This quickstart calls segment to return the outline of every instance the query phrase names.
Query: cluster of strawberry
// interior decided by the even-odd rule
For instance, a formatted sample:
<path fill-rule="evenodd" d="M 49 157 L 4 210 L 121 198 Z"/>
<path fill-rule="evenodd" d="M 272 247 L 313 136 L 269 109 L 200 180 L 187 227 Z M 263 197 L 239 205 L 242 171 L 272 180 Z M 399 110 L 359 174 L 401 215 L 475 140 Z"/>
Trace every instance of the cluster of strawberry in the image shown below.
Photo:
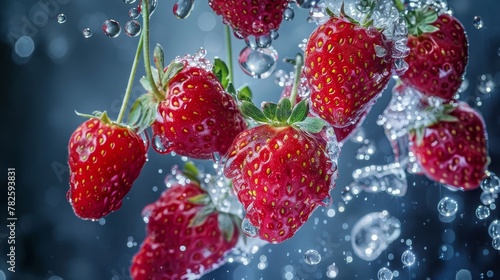
<path fill-rule="evenodd" d="M 361 125 L 374 102 L 386 87 L 394 70 L 393 41 L 375 26 L 368 15 L 361 23 L 348 16 L 342 7 L 337 15 L 332 13 L 309 37 L 303 57 L 299 54 L 293 61 L 296 71 L 294 81 L 286 87 L 278 104 L 266 102 L 259 108 L 253 104 L 249 88 L 234 89 L 227 66 L 220 60 L 208 61 L 202 53 L 177 58 L 165 67 L 161 47 L 155 49 L 154 87 L 149 82 L 141 81 L 147 91 L 132 107 L 127 124 L 111 121 L 105 112 L 96 114 L 77 128 L 69 140 L 70 188 L 68 198 L 77 216 L 84 219 L 98 219 L 120 208 L 123 199 L 140 173 L 147 159 L 146 129 L 152 129 L 152 145 L 157 152 L 176 154 L 196 159 L 209 159 L 221 154 L 224 176 L 232 181 L 230 194 L 237 197 L 245 212 L 245 222 L 260 239 L 273 243 L 282 242 L 292 237 L 318 207 L 330 203 L 330 192 L 335 185 L 339 144 Z M 454 17 L 425 6 L 411 11 L 401 11 L 407 19 L 409 55 L 405 59 L 410 69 L 399 77 L 403 85 L 397 89 L 410 87 L 422 93 L 421 100 L 427 115 L 424 121 L 412 122 L 408 129 L 411 149 L 427 177 L 445 184 L 467 190 L 477 188 L 484 177 L 488 159 L 484 123 L 478 113 L 453 97 L 461 83 L 468 57 L 467 40 L 463 27 Z M 163 192 L 159 200 L 144 208 L 148 213 L 147 236 L 133 260 L 131 272 L 134 279 L 180 279 L 192 275 L 200 275 L 219 266 L 240 237 L 241 216 L 221 212 L 190 168 L 182 182 L 175 182 Z M 256 1 L 224 1 L 210 0 L 209 4 L 241 37 L 260 36 L 278 28 L 288 1 L 278 0 Z"/>

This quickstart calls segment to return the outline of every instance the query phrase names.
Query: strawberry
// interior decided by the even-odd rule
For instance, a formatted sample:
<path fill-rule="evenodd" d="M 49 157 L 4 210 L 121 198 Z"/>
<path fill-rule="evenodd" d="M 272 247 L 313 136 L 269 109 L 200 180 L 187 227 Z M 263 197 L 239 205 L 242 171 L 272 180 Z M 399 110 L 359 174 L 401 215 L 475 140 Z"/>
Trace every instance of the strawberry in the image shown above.
<path fill-rule="evenodd" d="M 152 124 L 153 138 L 153 145 L 156 151 L 162 153 L 174 152 L 180 155 L 198 159 L 205 159 L 212 158 L 214 153 L 225 154 L 235 136 L 246 128 L 246 123 L 238 108 L 235 100 L 229 93 L 224 90 L 223 85 L 214 73 L 210 71 L 211 63 L 203 58 L 186 56 L 176 59 L 165 71 L 168 78 L 160 88 L 165 94 L 164 99 L 158 105 L 156 118 Z M 169 68 L 176 68 L 170 72 Z"/>
<path fill-rule="evenodd" d="M 311 87 L 311 110 L 334 127 L 344 127 L 356 122 L 365 110 L 372 105 L 386 86 L 390 79 L 393 61 L 392 56 L 392 47 L 380 30 L 370 25 L 370 21 L 364 25 L 356 22 L 345 15 L 342 7 L 340 16 L 332 15 L 327 21 L 319 26 L 310 36 L 305 51 L 305 69 L 304 73 Z"/>
<path fill-rule="evenodd" d="M 195 276 L 199 277 L 223 264 L 225 254 L 235 246 L 239 237 L 239 232 L 236 223 L 238 218 L 226 213 L 218 212 L 209 195 L 200 187 L 200 183 L 192 177 L 190 181 L 180 182 L 174 182 L 171 187 L 165 190 L 157 201 L 145 207 L 143 212 L 148 219 L 147 230 L 148 234 L 139 251 L 133 258 L 130 270 L 134 280 L 149 279 L 184 279 Z"/>
<path fill-rule="evenodd" d="M 139 175 L 146 161 L 146 154 L 147 146 L 141 137 L 128 127 L 110 121 L 105 111 L 100 118 L 94 117 L 81 124 L 71 135 L 68 146 L 68 160 L 70 172 L 70 188 L 67 197 L 76 215 L 83 219 L 99 219 L 120 208 L 124 197 L 128 192 Z"/>
<path fill-rule="evenodd" d="M 410 131 L 410 150 L 414 153 L 426 176 L 433 180 L 459 189 L 470 190 L 478 188 L 481 181 L 484 177 L 489 160 L 487 149 L 487 136 L 484 121 L 481 115 L 464 102 L 455 103 L 442 105 L 442 108 L 434 108 L 434 113 L 430 109 L 428 119 L 437 120 L 429 124 L 415 125 L 414 129 Z"/>
<path fill-rule="evenodd" d="M 430 96 L 436 96 L 447 100 L 451 100 L 457 91 L 463 81 L 463 77 L 468 60 L 468 40 L 462 24 L 453 16 L 445 13 L 438 15 L 436 11 L 426 7 L 409 12 L 405 15 L 408 25 L 409 34 L 408 43 L 410 49 L 410 53 L 405 59 L 409 66 L 409 70 L 400 77 L 403 82 L 415 88 L 424 94 Z"/>
<path fill-rule="evenodd" d="M 237 0 L 208 0 L 209 5 L 216 14 L 222 16 L 223 22 L 230 25 L 237 36 L 241 38 L 245 38 L 251 35 L 258 36 L 269 35 L 270 32 L 278 29 L 282 21 L 284 11 L 288 5 L 289 0 Z"/>
<path fill-rule="evenodd" d="M 336 169 L 336 159 L 329 158 L 330 146 L 337 143 L 328 143 L 320 135 L 326 122 L 318 118 L 307 117 L 308 113 L 308 106 L 305 100 L 298 103 L 292 108 L 291 100 L 296 101 L 296 86 L 290 98 L 282 98 L 278 104 L 264 103 L 262 112 L 252 102 L 242 100 L 241 111 L 248 117 L 261 124 L 240 133 L 234 140 L 225 158 L 224 176 L 232 180 L 235 193 L 246 211 L 246 219 L 256 229 L 260 238 L 268 242 L 279 243 L 291 238 L 304 223 L 318 206 L 327 204 L 330 199 L 329 191 L 334 187 L 337 174 Z M 297 55 L 297 68 L 301 67 L 302 57 Z M 300 70 L 297 69 L 295 80 L 298 84 Z M 254 230 L 246 230 L 252 236 Z"/>

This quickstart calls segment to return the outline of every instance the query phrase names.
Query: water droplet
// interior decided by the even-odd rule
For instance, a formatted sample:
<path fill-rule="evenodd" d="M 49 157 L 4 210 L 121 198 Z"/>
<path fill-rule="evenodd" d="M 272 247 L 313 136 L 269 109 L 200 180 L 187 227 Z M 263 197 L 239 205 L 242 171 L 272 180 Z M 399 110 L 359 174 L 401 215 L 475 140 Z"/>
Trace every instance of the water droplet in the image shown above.
<path fill-rule="evenodd" d="M 98 221 L 99 224 L 101 225 L 105 225 L 106 223 L 106 219 L 104 218 L 100 218 Z"/>
<path fill-rule="evenodd" d="M 140 11 L 136 8 L 134 7 L 129 10 L 128 14 L 131 19 L 137 19 L 139 17 L 140 13 Z"/>
<path fill-rule="evenodd" d="M 284 11 L 283 14 L 283 18 L 285 21 L 289 21 L 293 20 L 293 19 L 295 15 L 294 11 L 291 7 L 287 7 Z"/>
<path fill-rule="evenodd" d="M 351 231 L 351 243 L 355 254 L 360 258 L 367 261 L 371 261 L 377 259 L 380 255 L 388 246 L 391 243 L 398 238 L 401 232 L 401 224 L 399 220 L 389 215 L 388 211 L 384 211 L 380 212 L 374 212 L 366 215 L 356 222 Z"/>
<path fill-rule="evenodd" d="M 386 56 L 388 52 L 384 47 L 377 45 L 375 45 L 375 50 L 377 58 L 378 57 L 384 57 Z"/>
<path fill-rule="evenodd" d="M 254 78 L 263 79 L 269 77 L 273 72 L 276 67 L 278 55 L 275 49 L 271 47 L 267 48 L 261 48 L 253 49 L 247 46 L 241 52 L 239 58 L 239 64 L 243 71 L 248 75 Z"/>
<path fill-rule="evenodd" d="M 90 38 L 92 36 L 92 32 L 90 28 L 86 28 L 82 30 L 82 33 L 85 38 Z"/>
<path fill-rule="evenodd" d="M 490 205 L 495 202 L 495 201 L 498 196 L 498 194 L 496 193 L 487 192 L 483 191 L 480 196 L 480 198 L 481 202 L 485 205 Z"/>
<path fill-rule="evenodd" d="M 483 26 L 483 22 L 481 17 L 479 16 L 475 16 L 473 20 L 473 24 L 476 29 L 481 29 Z"/>
<path fill-rule="evenodd" d="M 477 87 L 477 90 L 484 94 L 488 94 L 494 91 L 496 87 L 496 84 L 491 74 L 484 74 L 478 77 Z"/>
<path fill-rule="evenodd" d="M 490 171 L 490 176 L 489 176 L 482 180 L 481 185 L 480 185 L 482 190 L 485 192 L 494 193 L 499 193 L 500 191 L 500 177 L 499 177 L 495 174 L 491 172 Z"/>
<path fill-rule="evenodd" d="M 469 85 L 469 80 L 466 78 L 465 77 L 461 84 L 458 90 L 459 93 L 465 92 L 468 89 Z"/>
<path fill-rule="evenodd" d="M 163 141 L 160 135 L 154 135 L 153 138 L 152 145 L 155 151 L 156 151 L 161 154 L 164 154 L 168 152 L 168 151 L 167 147 L 164 146 Z"/>
<path fill-rule="evenodd" d="M 309 249 L 311 250 L 306 251 L 304 255 L 304 260 L 306 264 L 311 265 L 315 265 L 321 262 L 321 256 L 319 252 L 313 249 Z"/>
<path fill-rule="evenodd" d="M 258 228 L 253 225 L 247 218 L 244 218 L 241 225 L 242 230 L 247 236 L 252 237 L 252 238 L 257 236 L 258 234 Z"/>
<path fill-rule="evenodd" d="M 378 280 L 391 280 L 393 279 L 393 275 L 392 271 L 385 267 L 383 267 L 378 271 L 377 278 L 378 276 Z"/>
<path fill-rule="evenodd" d="M 192 11 L 194 7 L 194 0 L 179 0 L 174 4 L 173 11 L 174 15 L 178 18 L 180 19 L 184 19 L 188 17 Z"/>
<path fill-rule="evenodd" d="M 104 34 L 111 38 L 116 38 L 121 32 L 121 27 L 119 23 L 116 20 L 110 19 L 104 22 L 102 26 L 102 31 L 103 29 Z"/>
<path fill-rule="evenodd" d="M 458 209 L 458 203 L 453 199 L 449 197 L 443 197 L 439 202 L 437 206 L 437 209 L 440 215 L 447 217 L 449 217 L 453 216 L 457 213 Z"/>
<path fill-rule="evenodd" d="M 406 251 L 402 253 L 401 258 L 401 260 L 405 267 L 406 266 L 410 266 L 414 264 L 416 259 L 416 257 L 414 253 L 410 250 L 406 250 Z"/>
<path fill-rule="evenodd" d="M 130 37 L 135 37 L 139 35 L 141 31 L 141 25 L 138 21 L 134 20 L 131 20 L 127 22 L 124 27 L 124 32 Z"/>
<path fill-rule="evenodd" d="M 461 269 L 456 273 L 455 280 L 472 280 L 472 276 L 470 271 L 466 269 Z"/>
<path fill-rule="evenodd" d="M 269 34 L 269 36 L 270 36 L 272 40 L 274 40 L 278 39 L 279 35 L 279 34 L 278 30 L 271 30 Z"/>
<path fill-rule="evenodd" d="M 257 44 L 259 48 L 266 48 L 271 46 L 272 40 L 270 36 L 271 35 L 263 35 L 256 38 L 256 40 Z"/>
<path fill-rule="evenodd" d="M 150 18 L 154 11 L 155 11 L 158 4 L 158 0 L 149 0 L 149 10 Z M 140 13 L 142 12 L 142 0 L 139 2 L 139 6 L 137 8 Z"/>
<path fill-rule="evenodd" d="M 61 13 L 61 14 L 58 15 L 57 18 L 58 23 L 61 24 L 65 23 L 67 19 L 66 15 Z"/>
<path fill-rule="evenodd" d="M 439 253 L 439 259 L 444 260 L 449 260 L 453 257 L 455 252 L 453 247 L 449 244 L 443 244 L 440 246 Z"/>
<path fill-rule="evenodd" d="M 298 7 L 305 9 L 309 9 L 314 7 L 319 1 L 320 0 L 296 0 Z"/>
<path fill-rule="evenodd" d="M 328 266 L 326 274 L 328 278 L 332 279 L 337 277 L 338 275 L 339 270 L 337 266 L 336 266 L 334 262 L 332 265 Z"/>
<path fill-rule="evenodd" d="M 495 237 L 497 238 L 493 238 L 492 241 L 492 247 L 496 250 L 500 250 L 500 237 Z"/>
<path fill-rule="evenodd" d="M 23 36 L 18 39 L 17 40 L 14 46 L 14 50 L 17 55 L 24 58 L 31 56 L 35 49 L 35 45 L 33 40 L 31 37 L 27 36 Z"/>
<path fill-rule="evenodd" d="M 500 220 L 496 220 L 492 221 L 488 228 L 488 232 L 492 239 L 493 238 L 500 238 Z"/>
<path fill-rule="evenodd" d="M 371 142 L 369 142 L 364 144 L 357 150 L 356 157 L 359 160 L 368 160 L 373 156 L 376 151 L 376 146 Z"/>

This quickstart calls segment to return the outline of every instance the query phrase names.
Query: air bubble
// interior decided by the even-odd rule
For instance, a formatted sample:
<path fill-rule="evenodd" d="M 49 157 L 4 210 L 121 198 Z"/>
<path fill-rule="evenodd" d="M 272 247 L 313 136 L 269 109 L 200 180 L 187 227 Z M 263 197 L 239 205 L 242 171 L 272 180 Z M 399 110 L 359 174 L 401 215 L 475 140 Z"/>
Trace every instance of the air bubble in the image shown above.
<path fill-rule="evenodd" d="M 414 253 L 410 250 L 406 250 L 406 251 L 402 253 L 401 258 L 401 260 L 404 266 L 412 266 L 415 262 L 416 258 Z"/>
<path fill-rule="evenodd" d="M 66 15 L 61 13 L 61 14 L 58 15 L 57 18 L 58 23 L 61 24 L 65 23 L 67 19 Z"/>
<path fill-rule="evenodd" d="M 480 29 L 483 28 L 483 22 L 481 17 L 479 16 L 475 16 L 473 20 L 473 24 L 476 29 Z"/>
<path fill-rule="evenodd" d="M 492 221 L 488 228 L 488 232 L 492 239 L 493 238 L 500 238 L 500 220 L 496 220 Z"/>
<path fill-rule="evenodd" d="M 321 256 L 319 252 L 313 249 L 309 249 L 311 250 L 306 251 L 304 255 L 304 260 L 306 264 L 311 265 L 315 265 L 321 262 Z"/>
<path fill-rule="evenodd" d="M 293 20 L 293 19 L 295 15 L 294 10 L 292 8 L 288 7 L 284 10 L 283 14 L 283 18 L 285 21 L 289 21 Z"/>
<path fill-rule="evenodd" d="M 102 26 L 102 31 L 103 29 L 104 34 L 111 38 L 115 38 L 119 36 L 121 32 L 121 27 L 119 23 L 116 20 L 110 19 L 104 22 Z"/>
<path fill-rule="evenodd" d="M 449 217 L 453 216 L 457 213 L 458 209 L 458 203 L 453 199 L 449 197 L 444 197 L 444 198 L 440 200 L 437 206 L 437 209 L 440 215 L 447 217 Z"/>
<path fill-rule="evenodd" d="M 263 79 L 271 76 L 276 66 L 278 58 L 278 55 L 275 49 L 271 47 L 267 48 L 261 48 L 253 49 L 247 45 L 241 52 L 239 56 L 239 64 L 242 70 L 248 75 L 254 78 Z"/>
<path fill-rule="evenodd" d="M 499 193 L 500 191 L 500 178 L 495 174 L 491 172 L 489 172 L 490 174 L 489 176 L 482 180 L 481 185 L 480 183 L 481 188 L 484 192 L 495 193 Z"/>
<path fill-rule="evenodd" d="M 495 202 L 495 201 L 498 196 L 498 194 L 497 193 L 485 192 L 483 191 L 480 196 L 480 198 L 481 202 L 485 205 L 490 205 Z"/>
<path fill-rule="evenodd" d="M 134 20 L 130 20 L 125 24 L 124 29 L 125 34 L 129 36 L 130 37 L 135 37 L 139 35 L 141 31 L 141 25 L 138 21 Z"/>
<path fill-rule="evenodd" d="M 392 280 L 393 278 L 393 274 L 391 270 L 385 267 L 382 267 L 378 272 L 377 276 L 378 280 Z"/>
<path fill-rule="evenodd" d="M 90 28 L 86 28 L 82 30 L 82 33 L 85 38 L 90 38 L 92 36 L 92 32 Z"/>

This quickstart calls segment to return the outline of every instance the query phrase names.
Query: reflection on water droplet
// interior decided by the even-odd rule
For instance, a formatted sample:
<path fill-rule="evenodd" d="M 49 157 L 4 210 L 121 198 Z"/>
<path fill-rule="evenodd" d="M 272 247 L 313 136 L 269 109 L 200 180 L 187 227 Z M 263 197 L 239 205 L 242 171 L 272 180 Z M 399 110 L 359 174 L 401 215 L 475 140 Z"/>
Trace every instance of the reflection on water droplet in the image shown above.
<path fill-rule="evenodd" d="M 59 24 L 65 23 L 67 19 L 65 14 L 61 14 L 63 13 L 59 14 L 57 17 L 57 20 Z"/>
<path fill-rule="evenodd" d="M 492 221 L 488 228 L 488 232 L 492 239 L 493 238 L 500 238 L 500 220 L 496 220 Z"/>
<path fill-rule="evenodd" d="M 483 22 L 480 16 L 475 16 L 473 20 L 473 24 L 476 29 L 481 29 L 483 26 Z"/>
<path fill-rule="evenodd" d="M 399 220 L 389 215 L 388 211 L 384 211 L 380 212 L 374 212 L 366 215 L 356 222 L 351 231 L 351 243 L 355 254 L 360 258 L 367 261 L 371 261 L 377 259 L 380 255 L 388 246 L 391 243 L 398 238 L 401 232 L 401 224 Z"/>
<path fill-rule="evenodd" d="M 141 31 L 141 25 L 138 21 L 134 20 L 131 20 L 127 22 L 124 27 L 124 32 L 130 37 L 135 37 L 139 35 Z"/>
<path fill-rule="evenodd" d="M 387 55 L 388 51 L 384 48 L 382 46 L 376 45 L 375 44 L 375 48 L 376 56 L 379 57 L 385 57 Z"/>
<path fill-rule="evenodd" d="M 248 236 L 251 237 L 256 237 L 258 234 L 258 228 L 253 225 L 247 218 L 244 218 L 242 222 L 241 227 L 242 231 Z"/>
<path fill-rule="evenodd" d="M 410 250 L 406 250 L 406 251 L 402 253 L 401 259 L 402 263 L 406 266 L 410 266 L 414 264 L 416 259 L 415 254 Z"/>
<path fill-rule="evenodd" d="M 306 264 L 311 265 L 315 265 L 321 262 L 321 256 L 319 252 L 313 249 L 309 249 L 311 250 L 306 251 L 304 255 L 304 260 Z"/>
<path fill-rule="evenodd" d="M 378 271 L 377 278 L 378 276 L 378 280 L 391 280 L 393 279 L 393 275 L 392 271 L 385 267 L 383 267 Z"/>
<path fill-rule="evenodd" d="M 128 14 L 131 19 L 137 19 L 139 17 L 140 13 L 140 11 L 136 8 L 134 7 L 129 10 Z"/>
<path fill-rule="evenodd" d="M 298 7 L 305 9 L 309 9 L 314 7 L 319 1 L 320 0 L 296 0 Z"/>
<path fill-rule="evenodd" d="M 110 19 L 104 22 L 102 26 L 102 31 L 103 29 L 104 34 L 111 38 L 116 38 L 121 32 L 121 27 L 119 23 L 116 20 Z"/>
<path fill-rule="evenodd" d="M 194 7 L 194 0 L 178 0 L 175 4 L 174 3 L 173 12 L 176 17 L 180 19 L 184 19 L 188 17 L 191 13 Z"/>
<path fill-rule="evenodd" d="M 458 203 L 453 199 L 449 197 L 443 197 L 439 202 L 437 206 L 437 209 L 440 215 L 447 217 L 449 217 L 453 216 L 457 213 L 458 207 Z"/>
<path fill-rule="evenodd" d="M 82 30 L 82 33 L 85 38 L 90 38 L 92 35 L 92 30 L 91 32 L 90 28 L 86 28 Z"/>
<path fill-rule="evenodd" d="M 498 196 L 498 194 L 497 193 L 485 192 L 483 191 L 480 196 L 480 198 L 481 202 L 485 205 L 490 205 L 495 202 L 495 201 Z"/>
<path fill-rule="evenodd" d="M 293 20 L 293 19 L 295 15 L 294 10 L 290 7 L 288 7 L 284 10 L 283 14 L 283 18 L 286 22 L 287 21 Z"/>
<path fill-rule="evenodd" d="M 271 46 L 272 40 L 270 36 L 271 35 L 263 35 L 256 38 L 256 40 L 257 44 L 259 48 L 266 48 L 270 46 Z"/>
<path fill-rule="evenodd" d="M 491 175 L 482 180 L 481 185 L 480 183 L 481 188 L 484 192 L 495 193 L 499 193 L 500 191 L 500 179 L 497 175 L 492 172 L 489 172 L 490 174 Z"/>
<path fill-rule="evenodd" d="M 136 0 L 123 0 L 124 3 L 128 4 L 132 4 L 136 2 Z"/>
<path fill-rule="evenodd" d="M 156 151 L 159 153 L 163 154 L 168 152 L 167 149 L 168 151 L 167 147 L 164 146 L 162 139 L 160 135 L 154 135 L 153 138 L 152 145 L 155 151 Z"/>
<path fill-rule="evenodd" d="M 276 66 L 278 55 L 275 49 L 271 47 L 267 48 L 261 48 L 253 49 L 247 46 L 241 52 L 239 58 L 239 64 L 242 70 L 248 75 L 254 78 L 263 79 L 269 77 L 273 72 Z"/>
<path fill-rule="evenodd" d="M 483 205 L 479 205 L 476 209 L 476 216 L 479 220 L 483 220 L 489 217 L 490 215 L 490 208 L 487 208 L 489 207 Z"/>

